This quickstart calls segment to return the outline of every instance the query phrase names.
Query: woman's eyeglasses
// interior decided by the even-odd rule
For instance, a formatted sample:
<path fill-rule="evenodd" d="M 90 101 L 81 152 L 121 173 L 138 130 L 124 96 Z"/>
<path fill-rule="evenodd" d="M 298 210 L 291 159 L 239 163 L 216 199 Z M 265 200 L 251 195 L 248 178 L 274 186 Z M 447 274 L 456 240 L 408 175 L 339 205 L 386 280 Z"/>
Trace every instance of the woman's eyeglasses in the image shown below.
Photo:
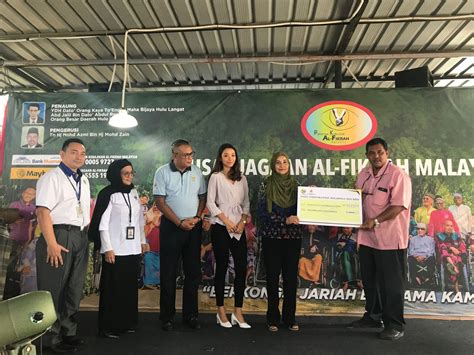
<path fill-rule="evenodd" d="M 134 171 L 130 172 L 121 173 L 121 176 L 128 177 L 130 177 L 136 175 L 136 172 Z"/>

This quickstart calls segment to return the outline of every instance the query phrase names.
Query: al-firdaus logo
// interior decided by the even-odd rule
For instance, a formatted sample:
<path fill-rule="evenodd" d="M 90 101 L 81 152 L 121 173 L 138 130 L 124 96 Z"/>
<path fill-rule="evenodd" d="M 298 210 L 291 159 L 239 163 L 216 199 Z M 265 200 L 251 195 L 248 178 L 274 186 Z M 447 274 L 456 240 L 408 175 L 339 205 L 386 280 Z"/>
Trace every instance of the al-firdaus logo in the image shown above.
<path fill-rule="evenodd" d="M 371 111 L 367 108 L 354 102 L 346 101 L 328 101 L 313 107 L 306 112 L 301 122 L 301 130 L 306 139 L 313 144 L 319 147 L 330 150 L 351 150 L 363 145 L 369 141 L 374 135 L 377 129 L 377 120 Z"/>

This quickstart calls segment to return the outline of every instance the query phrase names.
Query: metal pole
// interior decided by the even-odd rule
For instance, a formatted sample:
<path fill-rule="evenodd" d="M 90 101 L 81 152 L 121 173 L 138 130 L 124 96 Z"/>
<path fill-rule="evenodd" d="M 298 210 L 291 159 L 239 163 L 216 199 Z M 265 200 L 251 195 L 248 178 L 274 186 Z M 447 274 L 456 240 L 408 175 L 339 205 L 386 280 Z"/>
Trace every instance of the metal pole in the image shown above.
<path fill-rule="evenodd" d="M 202 63 L 206 64 L 219 63 L 250 63 L 265 62 L 284 65 L 289 64 L 293 65 L 298 64 L 308 64 L 327 61 L 331 61 L 372 60 L 403 59 L 455 58 L 459 58 L 474 57 L 474 52 L 470 51 L 435 51 L 437 52 L 393 53 L 366 53 L 331 55 L 305 55 L 293 56 L 229 57 L 182 58 L 158 58 L 128 59 L 128 64 L 133 65 L 143 65 L 164 64 L 168 65 L 193 64 Z M 0 60 L 0 66 L 9 67 L 39 67 L 60 66 L 64 67 L 71 66 L 98 66 L 123 65 L 123 59 L 93 59 L 91 60 Z"/>

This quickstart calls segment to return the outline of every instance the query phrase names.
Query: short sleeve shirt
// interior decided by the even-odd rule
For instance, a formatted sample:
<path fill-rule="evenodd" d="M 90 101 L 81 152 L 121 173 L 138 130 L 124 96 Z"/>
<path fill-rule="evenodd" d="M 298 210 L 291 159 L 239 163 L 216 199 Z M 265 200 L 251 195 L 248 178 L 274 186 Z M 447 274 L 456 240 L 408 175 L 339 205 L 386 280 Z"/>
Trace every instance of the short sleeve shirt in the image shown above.
<path fill-rule="evenodd" d="M 171 161 L 170 163 L 158 168 L 155 174 L 153 188 L 153 195 L 157 197 L 160 196 L 164 197 L 167 204 L 173 211 L 179 219 L 191 218 L 195 216 L 197 212 L 199 204 L 199 197 L 206 195 L 206 184 L 204 178 L 200 169 L 192 165 L 183 172 L 179 171 Z"/>
<path fill-rule="evenodd" d="M 394 218 L 380 223 L 379 227 L 369 230 L 364 230 L 360 229 L 358 232 L 358 240 L 360 244 L 377 249 L 384 250 L 404 249 L 408 248 L 410 212 L 412 193 L 411 180 L 404 170 L 389 162 L 379 170 L 375 177 L 371 166 L 366 167 L 359 173 L 356 183 L 356 188 L 363 190 L 363 207 L 364 221 L 375 218 L 391 206 L 403 206 L 405 209 Z"/>
<path fill-rule="evenodd" d="M 80 210 L 80 214 L 78 208 L 79 203 L 77 199 L 76 190 L 78 191 L 78 185 L 71 176 L 69 177 L 58 167 L 44 174 L 37 182 L 36 203 L 36 207 L 44 207 L 49 209 L 53 225 L 58 224 L 67 224 L 82 227 L 87 226 L 90 222 L 90 187 L 89 182 L 86 176 L 82 174 L 81 181 Z"/>

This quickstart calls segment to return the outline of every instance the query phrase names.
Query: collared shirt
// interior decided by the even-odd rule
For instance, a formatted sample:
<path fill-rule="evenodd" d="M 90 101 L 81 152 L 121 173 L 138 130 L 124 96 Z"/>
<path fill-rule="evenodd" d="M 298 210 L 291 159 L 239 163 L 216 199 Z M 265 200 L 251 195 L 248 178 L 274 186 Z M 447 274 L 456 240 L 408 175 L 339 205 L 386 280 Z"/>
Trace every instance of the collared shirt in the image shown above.
<path fill-rule="evenodd" d="M 428 209 L 423 206 L 416 208 L 414 215 L 415 221 L 418 223 L 424 223 L 426 226 L 429 222 L 431 213 L 437 210 L 432 206 Z"/>
<path fill-rule="evenodd" d="M 37 181 L 36 204 L 37 207 L 44 207 L 49 209 L 53 225 L 56 224 L 66 224 L 84 227 L 90 223 L 90 189 L 89 182 L 86 176 L 82 175 L 80 176 L 78 181 L 74 180 L 73 175 L 67 176 L 59 166 L 47 172 Z M 78 208 L 79 205 L 76 193 L 79 188 L 79 180 L 81 182 L 80 211 Z"/>
<path fill-rule="evenodd" d="M 362 169 L 357 178 L 356 184 L 356 188 L 363 190 L 363 207 L 364 221 L 375 218 L 391 206 L 401 206 L 405 208 L 395 218 L 381 222 L 379 226 L 371 230 L 358 229 L 358 242 L 363 245 L 377 249 L 384 250 L 404 249 L 408 247 L 409 232 L 410 211 L 412 192 L 411 180 L 404 170 L 388 161 L 387 164 L 379 170 L 375 176 L 370 165 Z"/>
<path fill-rule="evenodd" d="M 212 225 L 216 223 L 224 225 L 226 224 L 216 216 L 221 213 L 222 213 L 236 225 L 241 220 L 242 214 L 248 215 L 250 206 L 247 179 L 243 174 L 241 180 L 232 182 L 221 172 L 212 174 L 209 180 L 207 199 L 207 206 L 212 217 L 211 220 Z M 230 236 L 239 240 L 242 234 L 230 233 Z"/>
<path fill-rule="evenodd" d="M 171 162 L 157 169 L 154 179 L 153 194 L 156 197 L 160 196 L 165 198 L 166 202 L 179 219 L 193 218 L 197 213 L 199 202 L 199 198 L 205 197 L 206 191 L 206 184 L 204 178 L 200 169 L 192 165 L 183 172 L 178 170 L 172 161 Z"/>
<path fill-rule="evenodd" d="M 408 251 L 408 256 L 420 256 L 427 257 L 435 255 L 435 242 L 433 238 L 427 235 L 423 236 L 417 235 L 410 238 L 409 246 Z"/>
<path fill-rule="evenodd" d="M 457 223 L 460 229 L 460 231 L 464 237 L 468 234 L 472 232 L 472 214 L 471 209 L 467 205 L 461 204 L 460 206 L 454 205 L 450 205 L 449 209 Z"/>
<path fill-rule="evenodd" d="M 103 214 L 100 221 L 99 228 L 101 240 L 101 253 L 112 250 L 114 251 L 115 255 L 136 255 L 141 254 L 141 245 L 146 243 L 144 228 L 144 217 L 142 211 L 142 207 L 139 202 L 139 197 L 136 189 L 132 189 L 129 194 L 123 194 L 120 192 L 114 193 L 110 196 L 110 200 L 106 210 Z M 126 228 L 130 226 L 134 228 L 134 239 L 127 239 Z M 130 211 L 127 204 L 129 196 L 130 200 L 131 214 L 131 221 L 129 224 L 129 215 Z"/>

